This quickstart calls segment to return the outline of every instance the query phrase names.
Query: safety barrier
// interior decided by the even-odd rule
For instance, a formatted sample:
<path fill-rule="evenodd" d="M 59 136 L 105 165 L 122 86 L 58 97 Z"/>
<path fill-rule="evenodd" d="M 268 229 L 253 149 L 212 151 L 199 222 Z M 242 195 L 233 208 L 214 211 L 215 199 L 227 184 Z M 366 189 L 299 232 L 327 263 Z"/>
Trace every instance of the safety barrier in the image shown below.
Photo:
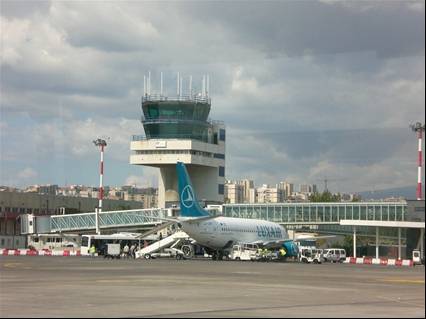
<path fill-rule="evenodd" d="M 7 249 L 3 249 L 1 250 L 0 251 L 0 255 L 5 256 L 65 256 L 81 256 L 81 251 L 79 250 L 74 251 L 66 250 L 41 250 L 17 249 L 13 249 L 11 250 Z"/>
<path fill-rule="evenodd" d="M 381 258 L 363 257 L 361 258 L 347 257 L 344 263 L 353 264 L 377 265 L 388 266 L 414 266 L 413 261 L 411 260 L 406 259 L 402 260 L 394 259 Z"/>

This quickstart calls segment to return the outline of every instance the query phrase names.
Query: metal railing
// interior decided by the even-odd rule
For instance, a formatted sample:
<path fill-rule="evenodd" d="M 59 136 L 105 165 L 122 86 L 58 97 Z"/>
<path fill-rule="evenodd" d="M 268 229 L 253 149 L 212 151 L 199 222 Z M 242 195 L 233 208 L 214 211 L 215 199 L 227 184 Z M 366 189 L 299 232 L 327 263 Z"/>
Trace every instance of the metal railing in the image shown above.
<path fill-rule="evenodd" d="M 182 116 L 167 116 L 149 117 L 141 116 L 141 124 L 145 124 L 176 123 L 189 124 L 196 124 L 202 126 L 211 126 L 212 122 L 208 119 L 204 121 L 202 120 L 193 119 L 189 118 L 186 118 Z"/>
<path fill-rule="evenodd" d="M 139 210 L 131 210 L 117 211 L 101 212 L 99 216 L 100 229 L 111 228 L 142 226 L 151 226 L 159 224 L 165 221 L 161 219 L 167 217 L 167 209 L 141 209 Z M 96 213 L 86 213 L 84 214 L 59 215 L 50 217 L 50 232 L 76 231 L 82 231 L 95 229 L 96 221 L 95 223 Z"/>
<path fill-rule="evenodd" d="M 193 96 L 187 95 L 167 96 L 156 94 L 152 94 L 150 95 L 146 95 L 142 96 L 142 103 L 147 102 L 168 101 L 174 102 L 175 101 L 203 103 L 206 104 L 211 104 L 211 98 L 206 96 L 196 95 L 191 95 Z"/>
<path fill-rule="evenodd" d="M 332 224 L 339 224 L 341 219 L 360 220 L 393 221 L 405 221 L 405 216 L 407 212 L 407 204 L 404 202 L 359 202 L 357 203 L 351 202 L 349 203 L 301 203 L 239 204 L 227 204 L 223 205 L 223 215 L 229 217 L 262 219 L 288 225 L 297 224 L 309 225 Z"/>
<path fill-rule="evenodd" d="M 197 136 L 190 134 L 163 134 L 160 136 L 154 136 L 148 137 L 144 135 L 133 135 L 132 137 L 132 141 L 143 141 L 153 139 L 179 139 L 179 140 L 183 139 L 199 141 L 206 143 L 208 143 L 207 138 L 205 138 Z"/>

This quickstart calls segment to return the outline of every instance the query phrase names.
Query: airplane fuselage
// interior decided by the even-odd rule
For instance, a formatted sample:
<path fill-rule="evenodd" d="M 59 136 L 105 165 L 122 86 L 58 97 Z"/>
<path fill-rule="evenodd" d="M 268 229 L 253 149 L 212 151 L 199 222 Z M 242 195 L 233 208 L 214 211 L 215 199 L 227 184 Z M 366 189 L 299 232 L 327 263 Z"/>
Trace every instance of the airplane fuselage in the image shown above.
<path fill-rule="evenodd" d="M 196 240 L 198 244 L 216 250 L 223 249 L 233 244 L 240 243 L 270 242 L 288 240 L 288 235 L 285 228 L 276 223 L 267 221 L 226 217 L 217 217 L 200 221 L 192 220 L 190 221 L 180 220 L 183 230 L 192 238 Z"/>

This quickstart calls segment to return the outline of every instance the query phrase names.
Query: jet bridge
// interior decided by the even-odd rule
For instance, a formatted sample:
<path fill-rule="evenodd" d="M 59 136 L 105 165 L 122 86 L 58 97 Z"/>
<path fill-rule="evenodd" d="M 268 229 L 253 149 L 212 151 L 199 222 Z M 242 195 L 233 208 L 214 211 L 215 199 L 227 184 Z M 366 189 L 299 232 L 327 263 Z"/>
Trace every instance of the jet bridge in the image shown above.
<path fill-rule="evenodd" d="M 96 227 L 96 212 L 90 212 L 92 213 L 47 216 L 36 216 L 31 214 L 21 215 L 21 234 L 76 232 L 87 232 L 94 231 Z M 171 209 L 162 209 L 156 208 L 154 209 L 141 209 L 131 210 L 109 211 L 99 213 L 99 226 L 101 230 L 124 228 L 126 229 L 133 228 L 149 228 L 157 226 L 164 223 L 164 218 L 168 218 L 172 217 L 173 213 Z"/>

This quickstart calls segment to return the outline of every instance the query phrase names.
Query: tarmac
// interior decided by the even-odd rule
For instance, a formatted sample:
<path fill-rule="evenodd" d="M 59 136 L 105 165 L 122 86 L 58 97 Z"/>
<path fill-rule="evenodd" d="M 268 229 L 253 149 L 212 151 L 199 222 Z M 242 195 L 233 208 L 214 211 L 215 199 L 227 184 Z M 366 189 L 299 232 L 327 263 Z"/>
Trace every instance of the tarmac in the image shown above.
<path fill-rule="evenodd" d="M 86 257 L 3 256 L 0 259 L 0 314 L 1 318 L 12 317 L 421 317 L 425 317 L 425 271 L 423 266 L 409 267 L 392 267 L 368 265 L 330 264 L 269 263 L 199 260 L 178 261 L 170 259 L 142 260 L 109 260 Z"/>

